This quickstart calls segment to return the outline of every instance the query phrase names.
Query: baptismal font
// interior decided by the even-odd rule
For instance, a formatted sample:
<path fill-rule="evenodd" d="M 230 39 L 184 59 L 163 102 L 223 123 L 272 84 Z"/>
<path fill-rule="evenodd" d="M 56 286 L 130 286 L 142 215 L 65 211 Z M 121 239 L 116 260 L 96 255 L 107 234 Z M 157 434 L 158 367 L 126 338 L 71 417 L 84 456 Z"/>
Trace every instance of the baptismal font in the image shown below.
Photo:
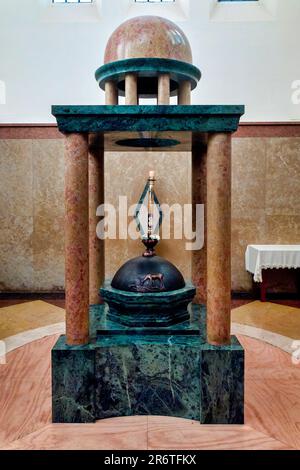
<path fill-rule="evenodd" d="M 84 423 L 117 416 L 142 415 L 166 415 L 196 420 L 204 424 L 242 424 L 244 420 L 244 352 L 236 337 L 230 335 L 231 289 L 231 134 L 237 130 L 244 107 L 239 105 L 191 105 L 191 93 L 197 86 L 202 74 L 193 64 L 192 51 L 187 37 L 179 27 L 167 19 L 153 16 L 143 16 L 125 21 L 110 37 L 105 50 L 104 64 L 98 68 L 95 75 L 100 88 L 105 91 L 105 105 L 75 106 L 53 106 L 52 111 L 57 120 L 59 129 L 65 136 L 65 187 L 66 335 L 61 336 L 52 350 L 52 406 L 54 422 Z M 115 274 L 112 280 L 105 279 L 104 242 L 96 237 L 97 207 L 104 203 L 104 152 L 109 151 L 183 151 L 192 153 L 192 205 L 205 204 L 205 241 L 203 249 L 192 252 L 192 279 L 185 280 L 179 270 L 170 262 L 156 254 L 159 249 L 159 228 L 164 221 L 155 192 L 155 173 L 151 170 L 135 216 L 144 248 L 141 256 L 127 261 Z M 139 105 L 139 98 L 155 98 L 158 105 Z M 119 105 L 119 96 L 125 96 L 125 106 Z M 170 105 L 171 96 L 177 97 L 177 105 Z"/>

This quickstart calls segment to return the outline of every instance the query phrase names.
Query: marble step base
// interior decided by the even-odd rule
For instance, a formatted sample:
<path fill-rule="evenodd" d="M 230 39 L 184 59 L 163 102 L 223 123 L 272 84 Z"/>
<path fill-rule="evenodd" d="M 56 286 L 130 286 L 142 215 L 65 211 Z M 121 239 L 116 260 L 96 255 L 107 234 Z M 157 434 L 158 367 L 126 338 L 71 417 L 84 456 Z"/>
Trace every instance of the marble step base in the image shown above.
<path fill-rule="evenodd" d="M 54 423 L 86 423 L 106 418 L 136 415 L 157 415 L 178 417 L 196 420 L 203 424 L 244 424 L 244 351 L 236 338 L 232 337 L 231 345 L 220 347 L 209 346 L 205 340 L 205 309 L 196 305 L 191 307 L 191 321 L 181 325 L 174 326 L 174 332 L 170 327 L 156 335 L 155 330 L 140 329 L 136 331 L 128 329 L 120 330 L 119 326 L 106 320 L 107 309 L 99 306 L 95 318 L 102 319 L 98 329 L 101 333 L 94 337 L 87 346 L 71 347 L 65 344 L 65 337 L 61 336 L 52 351 L 52 414 Z"/>

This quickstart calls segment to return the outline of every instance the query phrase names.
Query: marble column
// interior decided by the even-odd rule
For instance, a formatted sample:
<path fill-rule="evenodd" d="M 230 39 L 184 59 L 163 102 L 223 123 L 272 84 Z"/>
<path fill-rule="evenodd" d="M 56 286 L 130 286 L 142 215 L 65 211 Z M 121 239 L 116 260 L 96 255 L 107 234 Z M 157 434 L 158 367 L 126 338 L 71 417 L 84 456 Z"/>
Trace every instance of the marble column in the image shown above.
<path fill-rule="evenodd" d="M 198 138 L 197 141 L 193 142 L 192 153 L 192 192 L 193 214 L 193 230 L 195 233 L 196 227 L 196 205 L 200 204 L 204 205 L 204 245 L 202 249 L 192 251 L 192 280 L 197 290 L 195 300 L 195 302 L 202 304 L 206 304 L 207 296 L 207 227 L 206 219 L 207 214 L 207 185 L 206 180 L 207 174 L 206 170 L 207 162 L 207 139 L 205 134 L 199 142 Z"/>
<path fill-rule="evenodd" d="M 207 163 L 207 327 L 208 343 L 215 345 L 221 345 L 230 344 L 231 291 L 231 134 L 227 133 L 215 133 L 209 135 L 208 140 Z"/>
<path fill-rule="evenodd" d="M 105 104 L 108 105 L 117 105 L 118 103 L 118 89 L 116 83 L 112 81 L 107 81 L 105 84 Z"/>
<path fill-rule="evenodd" d="M 82 345 L 88 343 L 89 339 L 89 238 L 88 215 L 89 211 L 88 202 L 88 135 L 81 133 L 72 133 L 66 135 L 65 152 L 65 277 L 66 299 L 66 333 L 68 345 Z"/>
<path fill-rule="evenodd" d="M 125 80 L 125 104 L 128 105 L 137 105 L 138 103 L 138 86 L 137 75 L 132 73 L 130 73 L 126 75 Z"/>
<path fill-rule="evenodd" d="M 170 103 L 170 78 L 169 74 L 160 74 L 158 78 L 158 105 L 169 105 Z"/>
<path fill-rule="evenodd" d="M 178 105 L 190 105 L 191 103 L 191 85 L 190 81 L 183 81 L 179 83 L 178 98 Z"/>
<path fill-rule="evenodd" d="M 104 279 L 104 241 L 99 239 L 96 232 L 98 221 L 96 214 L 98 206 L 104 203 L 104 157 L 103 138 L 98 136 L 95 134 L 90 134 L 89 139 L 89 303 L 93 305 L 101 303 L 99 294 L 99 290 L 103 283 Z"/>

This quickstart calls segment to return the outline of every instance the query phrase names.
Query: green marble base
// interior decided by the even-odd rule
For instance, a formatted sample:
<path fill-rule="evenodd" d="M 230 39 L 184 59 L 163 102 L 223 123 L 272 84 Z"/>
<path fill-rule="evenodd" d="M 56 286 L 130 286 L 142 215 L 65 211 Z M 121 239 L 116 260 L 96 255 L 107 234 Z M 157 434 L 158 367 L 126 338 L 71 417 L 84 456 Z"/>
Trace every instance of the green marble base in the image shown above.
<path fill-rule="evenodd" d="M 231 345 L 219 347 L 205 343 L 201 345 L 201 364 L 200 387 L 200 424 L 244 424 L 244 351 L 236 337 L 231 337 Z"/>
<path fill-rule="evenodd" d="M 107 318 L 114 322 L 123 324 L 125 326 L 133 328 L 154 327 L 166 327 L 181 323 L 188 320 L 190 316 L 188 310 L 188 306 L 192 301 L 196 293 L 196 289 L 191 283 L 187 283 L 184 288 L 168 292 L 145 293 L 122 291 L 111 286 L 111 281 L 106 281 L 100 291 L 101 298 L 108 304 L 109 308 L 107 314 Z"/>
<path fill-rule="evenodd" d="M 215 348 L 205 342 L 205 308 L 194 304 L 190 309 L 190 318 L 187 322 L 166 328 L 140 328 L 134 329 L 111 322 L 107 317 L 107 307 L 94 305 L 91 309 L 91 343 L 85 346 L 72 347 L 65 345 L 65 337 L 61 336 L 52 351 L 52 374 L 53 422 L 83 423 L 111 417 L 137 415 L 163 415 L 192 419 L 208 424 L 242 424 L 244 416 L 243 384 L 244 380 L 244 352 L 235 337 L 230 346 Z"/>

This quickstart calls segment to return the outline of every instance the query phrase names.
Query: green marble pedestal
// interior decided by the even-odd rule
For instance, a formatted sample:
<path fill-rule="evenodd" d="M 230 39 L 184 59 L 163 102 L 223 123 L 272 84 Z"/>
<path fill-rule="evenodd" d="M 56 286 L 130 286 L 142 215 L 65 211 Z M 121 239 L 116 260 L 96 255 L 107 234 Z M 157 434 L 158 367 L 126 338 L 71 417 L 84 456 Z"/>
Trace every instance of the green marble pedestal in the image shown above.
<path fill-rule="evenodd" d="M 53 422 L 78 423 L 93 422 L 100 419 L 120 416 L 141 415 L 159 415 L 179 417 L 196 420 L 206 424 L 244 424 L 244 351 L 234 336 L 231 345 L 223 347 L 212 347 L 205 342 L 205 308 L 194 304 L 190 309 L 191 316 L 190 321 L 166 328 L 129 329 L 107 320 L 107 307 L 101 306 L 91 307 L 91 343 L 85 346 L 71 347 L 66 345 L 64 336 L 60 337 L 52 352 Z"/>
<path fill-rule="evenodd" d="M 190 283 L 186 283 L 184 288 L 177 290 L 168 292 L 148 293 L 128 292 L 113 288 L 110 281 L 107 281 L 100 290 L 101 299 L 110 307 L 107 313 L 107 318 L 112 321 L 134 329 L 147 327 L 146 332 L 149 327 L 171 327 L 172 325 L 181 324 L 189 319 L 188 307 L 195 296 L 196 290 L 194 286 Z"/>

